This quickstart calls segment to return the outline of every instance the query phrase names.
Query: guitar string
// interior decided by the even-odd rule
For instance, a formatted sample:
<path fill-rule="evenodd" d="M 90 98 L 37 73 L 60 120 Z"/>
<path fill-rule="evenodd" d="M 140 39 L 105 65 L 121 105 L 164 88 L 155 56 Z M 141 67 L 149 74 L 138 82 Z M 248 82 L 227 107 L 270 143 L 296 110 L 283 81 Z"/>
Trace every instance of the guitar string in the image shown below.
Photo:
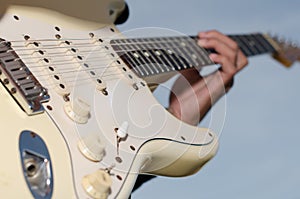
<path fill-rule="evenodd" d="M 72 53 L 78 53 L 76 54 L 77 56 L 84 55 L 89 55 L 92 53 L 97 52 L 101 52 L 100 53 L 96 55 L 108 55 L 110 52 L 110 56 L 112 52 L 120 53 L 124 53 L 124 54 L 130 51 L 142 51 L 147 49 L 148 50 L 153 50 L 153 47 L 143 48 L 132 48 L 129 50 L 118 50 L 110 51 L 106 49 L 108 51 L 102 52 L 101 51 L 105 50 L 100 45 L 98 48 L 102 48 L 100 49 L 93 50 L 87 51 L 88 50 L 82 51 L 78 51 L 78 49 L 74 49 L 77 51 Z M 21 51 L 25 52 L 29 51 L 33 51 L 33 53 L 43 53 L 46 51 L 39 50 L 38 46 L 37 48 L 15 48 L 15 46 L 14 45 L 12 50 L 8 50 L 8 52 L 17 52 Z M 60 47 L 56 45 L 52 45 L 56 47 L 53 48 L 41 47 L 43 49 L 49 49 L 53 50 L 58 49 L 69 51 L 72 51 L 72 47 L 74 46 L 62 47 Z M 181 49 L 186 47 L 176 47 L 172 46 L 172 47 L 166 49 L 167 50 L 176 49 Z M 32 52 L 31 54 L 19 54 L 21 55 L 32 56 Z M 71 55 L 60 55 L 64 57 L 67 56 L 73 56 Z M 95 46 L 83 46 L 86 47 L 93 47 L 97 48 Z M 53 54 L 58 54 L 58 52 L 54 52 Z M 52 54 L 50 51 L 48 54 Z M 81 52 L 85 53 L 87 54 L 82 54 Z M 159 49 L 161 50 L 165 50 L 165 49 Z M 59 57 L 61 56 L 57 56 L 55 57 Z M 45 55 L 44 55 L 45 57 L 47 56 Z M 135 44 L 130 44 L 133 45 Z"/>
<path fill-rule="evenodd" d="M 55 49 L 57 48 L 61 49 L 63 48 L 68 49 L 70 47 L 74 47 L 74 43 L 73 45 L 69 45 L 65 47 L 58 47 L 57 44 L 55 45 L 44 45 L 47 46 L 55 46 L 54 50 Z M 98 70 L 102 68 L 108 68 L 106 67 L 96 67 L 94 68 L 88 68 L 84 70 L 81 69 L 80 72 L 86 71 L 90 71 L 92 69 L 98 69 Z M 67 73 L 69 73 L 77 70 L 67 70 L 63 72 L 59 72 L 58 74 Z M 108 76 L 117 75 L 115 74 L 111 74 L 104 76 L 103 74 L 101 77 L 102 79 Z M 74 64 L 74 62 L 69 63 L 65 62 L 60 63 L 64 65 L 67 64 Z M 82 46 L 87 45 L 85 44 L 76 44 L 76 46 Z M 118 52 L 128 52 L 128 50 L 122 50 Z M 79 81 L 90 79 L 91 78 L 87 78 L 85 79 L 80 79 Z M 91 46 L 96 47 L 93 45 L 88 44 L 89 45 L 85 47 L 89 47 Z M 55 66 L 60 65 L 56 63 L 52 66 Z M 69 56 L 75 58 L 71 55 L 67 55 L 63 57 Z M 31 49 L 25 49 L 24 50 L 28 51 Z M 103 54 L 107 55 L 108 53 L 106 52 Z M 134 44 L 140 43 L 139 42 L 135 42 Z M 152 44 L 154 43 L 152 42 L 147 42 Z M 170 43 L 172 42 L 163 42 L 165 43 Z M 126 43 L 122 43 L 123 46 Z M 127 43 L 132 45 L 133 43 Z M 138 50 L 140 50 L 140 48 L 135 49 Z M 44 66 L 38 66 L 41 67 L 46 67 Z M 161 44 L 162 42 L 157 42 Z M 49 76 L 48 74 L 44 76 Z M 144 42 L 140 42 L 141 43 L 146 43 Z M 111 44 L 114 45 L 118 45 L 116 44 Z M 58 40 L 54 40 L 52 41 L 56 41 Z M 77 80 L 74 81 L 78 81 L 78 78 Z M 174 44 L 174 43 L 171 44 L 175 45 Z M 104 59 L 100 60 L 103 61 L 103 60 Z M 38 49 L 33 49 L 36 50 Z M 110 60 L 112 59 L 107 59 Z M 100 50 L 102 50 L 101 48 Z M 50 54 L 49 52 L 48 54 Z M 98 61 L 100 61 L 99 59 Z M 117 65 L 116 67 L 118 67 Z M 32 72 L 34 72 L 33 70 Z M 44 46 L 43 47 L 44 49 Z M 173 48 L 174 50 L 174 47 Z"/>
<path fill-rule="evenodd" d="M 55 56 L 56 58 L 59 57 L 69 57 L 73 59 L 76 58 L 80 57 L 80 61 L 77 61 L 77 63 L 80 63 L 85 64 L 85 62 L 94 61 L 112 61 L 110 60 L 116 61 L 119 59 L 118 57 L 114 59 L 112 57 L 112 56 L 116 56 L 111 52 L 103 52 L 102 55 L 100 53 L 96 55 L 100 55 L 99 56 L 91 60 L 89 59 L 85 59 L 88 61 L 82 61 L 82 56 L 84 56 L 87 54 L 82 54 L 81 51 L 76 54 L 77 55 L 67 55 Z M 125 50 L 121 50 L 117 51 L 113 51 L 119 53 L 121 52 L 125 54 L 126 53 L 130 51 L 137 50 L 141 51 L 146 49 L 137 48 L 133 48 L 135 49 Z M 58 64 L 55 63 L 55 65 L 59 65 L 74 64 L 74 61 L 72 60 L 68 60 L 70 61 L 63 61 L 62 63 Z M 53 54 L 52 52 L 47 52 L 47 55 L 41 55 L 41 60 L 38 61 L 43 61 L 43 57 L 45 61 L 45 59 Z M 23 58 L 27 58 L 27 56 L 31 58 L 32 58 L 32 54 L 20 54 L 21 57 L 23 55 L 22 59 Z M 27 51 L 34 50 L 34 52 L 39 52 L 38 49 L 24 49 L 24 51 Z M 70 50 L 68 47 L 57 47 L 55 48 Z M 38 66 L 31 65 L 31 68 L 39 67 L 43 67 L 45 66 L 36 65 Z M 102 51 L 104 49 L 101 49 L 97 50 L 92 51 L 94 52 Z M 17 49 L 15 50 L 9 50 L 9 52 L 14 51 L 20 51 Z M 110 56 L 110 58 L 109 58 L 103 56 L 108 56 L 106 55 Z M 107 68 L 105 67 L 96 67 L 99 68 Z M 31 62 L 27 64 L 35 64 Z M 175 48 L 176 47 L 172 47 L 173 51 Z M 89 51 L 84 51 L 88 53 L 89 55 L 91 54 L 87 52 Z M 58 54 L 56 53 L 58 52 L 54 53 L 54 54 Z M 56 61 L 54 62 L 58 62 L 60 61 Z M 181 48 L 178 49 L 182 49 L 182 46 Z"/>
<path fill-rule="evenodd" d="M 92 51 L 93 50 L 87 51 L 85 49 L 85 52 L 92 52 L 96 51 L 108 50 L 109 47 L 104 45 L 104 46 L 101 45 L 95 46 L 95 44 L 87 44 L 89 45 L 78 44 L 63 46 L 59 46 L 56 44 L 52 44 L 54 45 L 47 45 L 37 46 L 34 48 L 22 48 L 25 46 L 11 46 L 14 48 L 10 51 L 35 51 L 40 49 L 38 48 L 49 50 L 54 50 L 58 49 L 67 50 L 72 50 L 72 48 L 76 51 L 77 51 L 76 47 L 96 48 Z M 142 44 L 144 44 L 146 43 L 141 43 L 137 42 L 136 43 L 132 43 L 112 44 L 107 44 L 111 46 L 122 46 L 124 45 L 131 46 Z M 174 45 L 174 42 L 150 42 L 146 44 L 153 44 L 154 43 L 161 44 L 170 44 Z M 130 49 L 133 50 L 139 50 L 139 51 L 147 49 L 154 49 L 147 46 L 142 46 L 144 47 L 143 49 L 137 48 Z M 170 47 L 170 49 L 179 49 L 187 47 L 178 45 L 178 47 L 173 47 L 175 46 Z M 117 53 L 128 52 L 128 50 L 115 50 L 113 51 Z M 199 47 L 201 50 L 205 51 L 205 49 L 199 46 Z M 33 45 L 35 44 L 31 43 L 29 44 Z M 102 53 L 105 54 L 105 52 Z M 161 47 L 163 46 L 158 46 Z"/>

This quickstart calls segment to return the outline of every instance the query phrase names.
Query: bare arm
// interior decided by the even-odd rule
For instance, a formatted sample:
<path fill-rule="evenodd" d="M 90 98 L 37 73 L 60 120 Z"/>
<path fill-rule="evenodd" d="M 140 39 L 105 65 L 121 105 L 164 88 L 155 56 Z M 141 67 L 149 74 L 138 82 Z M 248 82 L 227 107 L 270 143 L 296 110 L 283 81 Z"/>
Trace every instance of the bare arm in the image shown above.
<path fill-rule="evenodd" d="M 191 69 L 183 71 L 181 76 L 176 81 L 173 86 L 171 95 L 170 96 L 170 102 L 169 111 L 175 115 L 175 116 L 183 121 L 196 126 L 209 110 L 213 104 L 231 88 L 233 84 L 233 79 L 236 74 L 248 64 L 248 61 L 246 57 L 241 51 L 236 43 L 228 37 L 217 31 L 200 32 L 198 43 L 201 47 L 215 49 L 216 53 L 210 54 L 210 58 L 216 63 L 220 64 L 221 66 L 219 70 L 205 77 L 200 76 L 198 71 L 195 69 Z"/>

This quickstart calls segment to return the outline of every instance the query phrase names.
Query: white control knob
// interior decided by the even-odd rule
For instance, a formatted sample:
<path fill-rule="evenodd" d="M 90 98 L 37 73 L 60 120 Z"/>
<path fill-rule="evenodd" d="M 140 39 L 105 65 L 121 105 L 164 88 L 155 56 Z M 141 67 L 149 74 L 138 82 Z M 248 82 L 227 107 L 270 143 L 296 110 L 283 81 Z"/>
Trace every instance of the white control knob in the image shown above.
<path fill-rule="evenodd" d="M 127 121 L 125 121 L 125 123 L 124 121 L 118 129 L 117 132 L 116 131 L 118 137 L 121 138 L 125 138 L 127 135 L 128 127 L 129 125 Z"/>
<path fill-rule="evenodd" d="M 82 99 L 77 97 L 75 97 L 73 101 L 70 101 L 65 104 L 64 109 L 69 118 L 78 123 L 82 124 L 87 122 L 90 116 L 90 105 Z"/>
<path fill-rule="evenodd" d="M 111 177 L 106 171 L 102 170 L 97 170 L 97 171 L 82 178 L 82 185 L 85 190 L 88 194 L 90 196 L 93 198 L 98 199 L 107 199 L 109 194 L 110 194 L 111 190 L 110 188 L 112 184 L 112 180 Z"/>
<path fill-rule="evenodd" d="M 88 136 L 83 138 L 79 140 L 78 145 L 78 147 L 81 153 L 88 159 L 92 161 L 97 162 L 101 161 L 105 154 L 105 147 L 104 143 L 102 143 L 99 136 L 95 135 L 90 135 Z"/>

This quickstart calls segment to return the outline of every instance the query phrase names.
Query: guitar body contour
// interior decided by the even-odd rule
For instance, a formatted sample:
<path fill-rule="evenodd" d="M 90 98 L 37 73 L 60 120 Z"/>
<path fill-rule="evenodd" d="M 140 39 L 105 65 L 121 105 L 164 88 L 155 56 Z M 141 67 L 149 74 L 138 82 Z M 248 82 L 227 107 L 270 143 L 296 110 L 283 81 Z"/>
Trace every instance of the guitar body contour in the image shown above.
<path fill-rule="evenodd" d="M 110 45 L 110 39 L 123 37 L 111 23 L 113 17 L 98 11 L 98 1 L 47 1 L 40 5 L 42 1 L 22 1 L 6 1 L 6 11 L 3 10 L 0 25 L 1 49 L 0 100 L 2 136 L 1 143 L 0 196 L 6 198 L 127 198 L 130 194 L 138 173 L 172 176 L 186 176 L 196 172 L 215 155 L 218 146 L 216 135 L 206 128 L 198 128 L 182 122 L 174 117 L 159 104 L 153 96 L 145 80 L 137 76 L 118 56 Z M 32 107 L 28 108 L 26 102 L 36 103 L 40 95 L 34 101 L 29 97 L 23 97 L 17 83 L 37 78 L 34 82 L 47 89 L 47 97 L 39 101 L 42 105 L 36 113 Z M 24 131 L 32 132 L 32 139 L 39 137 L 39 142 L 46 150 L 41 151 L 28 141 L 23 142 L 21 137 Z M 35 173 L 35 168 L 27 163 L 31 161 L 37 162 L 43 160 L 39 165 L 47 174 L 40 175 Z M 110 5 L 106 2 L 116 15 L 123 9 L 118 3 Z M 41 192 L 30 191 L 30 186 L 39 187 L 39 183 L 46 183 L 46 187 L 40 187 Z M 25 70 L 30 72 L 30 78 L 18 77 Z M 35 86 L 25 88 L 25 93 L 34 92 Z M 7 72 L 9 67 L 17 67 Z M 43 166 L 44 161 L 49 166 Z M 6 56 L 13 57 L 6 60 Z M 17 62 L 17 66 L 11 66 Z M 14 75 L 16 71 L 21 73 Z"/>

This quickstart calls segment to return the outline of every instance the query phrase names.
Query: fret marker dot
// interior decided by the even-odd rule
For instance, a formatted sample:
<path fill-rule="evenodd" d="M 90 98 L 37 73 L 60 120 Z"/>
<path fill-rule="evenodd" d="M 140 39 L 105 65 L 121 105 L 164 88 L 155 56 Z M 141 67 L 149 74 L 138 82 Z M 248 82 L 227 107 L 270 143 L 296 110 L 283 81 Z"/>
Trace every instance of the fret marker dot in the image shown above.
<path fill-rule="evenodd" d="M 185 46 L 187 45 L 183 42 L 181 42 L 182 47 L 183 46 Z"/>
<path fill-rule="evenodd" d="M 137 53 L 133 53 L 133 55 L 137 58 L 139 58 L 139 55 Z"/>
<path fill-rule="evenodd" d="M 169 54 L 173 54 L 173 52 L 172 51 L 168 49 L 167 51 Z"/>
<path fill-rule="evenodd" d="M 150 57 L 150 55 L 146 52 L 144 52 L 144 54 L 146 57 Z"/>
<path fill-rule="evenodd" d="M 197 56 L 194 54 L 192 54 L 192 57 L 195 59 L 197 59 Z"/>
<path fill-rule="evenodd" d="M 159 56 L 162 54 L 158 51 L 155 51 L 155 54 Z"/>

